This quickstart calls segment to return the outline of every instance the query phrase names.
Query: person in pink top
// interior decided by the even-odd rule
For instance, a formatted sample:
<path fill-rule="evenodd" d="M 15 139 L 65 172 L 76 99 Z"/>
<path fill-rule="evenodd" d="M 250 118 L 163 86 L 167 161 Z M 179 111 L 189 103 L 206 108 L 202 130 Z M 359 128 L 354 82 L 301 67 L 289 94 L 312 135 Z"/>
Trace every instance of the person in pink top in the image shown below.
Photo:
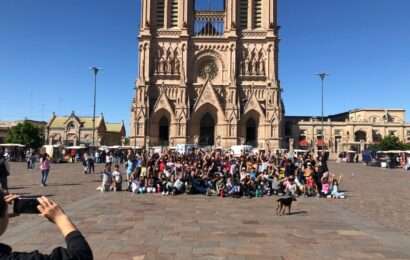
<path fill-rule="evenodd" d="M 47 186 L 47 181 L 50 168 L 50 163 L 48 157 L 48 156 L 46 153 L 41 157 L 40 162 L 41 178 L 41 185 L 44 186 L 42 187 Z"/>

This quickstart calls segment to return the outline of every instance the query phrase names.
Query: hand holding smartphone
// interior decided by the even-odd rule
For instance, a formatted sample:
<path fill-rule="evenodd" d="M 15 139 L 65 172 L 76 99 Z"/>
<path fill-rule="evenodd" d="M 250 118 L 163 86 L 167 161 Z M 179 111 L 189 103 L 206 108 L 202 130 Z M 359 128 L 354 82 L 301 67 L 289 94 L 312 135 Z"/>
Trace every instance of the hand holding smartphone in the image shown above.
<path fill-rule="evenodd" d="M 38 209 L 39 202 L 37 198 L 38 197 L 19 197 L 14 200 L 13 212 L 18 215 L 21 214 L 38 214 L 40 213 Z"/>

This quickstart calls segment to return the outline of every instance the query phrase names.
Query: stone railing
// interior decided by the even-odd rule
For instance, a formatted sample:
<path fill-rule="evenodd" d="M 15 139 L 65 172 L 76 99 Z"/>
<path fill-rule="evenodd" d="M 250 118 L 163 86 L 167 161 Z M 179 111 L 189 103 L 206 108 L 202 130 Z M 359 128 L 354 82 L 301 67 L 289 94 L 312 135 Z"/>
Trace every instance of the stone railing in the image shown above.
<path fill-rule="evenodd" d="M 193 30 L 195 36 L 206 37 L 216 37 L 224 35 L 224 26 L 225 12 L 196 12 L 194 16 L 194 26 Z"/>

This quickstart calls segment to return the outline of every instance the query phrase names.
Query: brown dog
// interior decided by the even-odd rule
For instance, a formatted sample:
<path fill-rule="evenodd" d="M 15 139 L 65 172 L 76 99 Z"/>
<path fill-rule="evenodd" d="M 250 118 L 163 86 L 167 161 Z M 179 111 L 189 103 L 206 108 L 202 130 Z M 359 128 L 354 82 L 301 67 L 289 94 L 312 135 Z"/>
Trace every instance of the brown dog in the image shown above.
<path fill-rule="evenodd" d="M 289 216 L 291 213 L 291 206 L 293 201 L 296 201 L 296 199 L 294 196 L 290 195 L 287 195 L 278 199 L 277 198 L 277 203 L 276 214 L 279 216 L 284 215 L 287 207 Z"/>

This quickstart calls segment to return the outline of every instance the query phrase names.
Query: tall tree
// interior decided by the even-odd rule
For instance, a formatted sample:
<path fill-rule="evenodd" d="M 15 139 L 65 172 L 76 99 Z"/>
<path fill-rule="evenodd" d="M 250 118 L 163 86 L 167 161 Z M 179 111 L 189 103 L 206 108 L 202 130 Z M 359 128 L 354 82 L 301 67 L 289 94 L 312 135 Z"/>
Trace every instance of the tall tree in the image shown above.
<path fill-rule="evenodd" d="M 370 149 L 375 150 L 383 151 L 394 150 L 405 150 L 410 148 L 409 144 L 405 144 L 402 142 L 400 140 L 397 136 L 392 135 L 388 135 L 383 138 L 379 144 L 371 145 L 373 146 L 369 147 Z"/>
<path fill-rule="evenodd" d="M 42 132 L 40 128 L 28 122 L 22 122 L 24 123 L 20 123 L 14 127 L 11 128 L 7 136 L 6 141 L 10 143 L 15 143 L 22 144 L 30 148 L 36 149 L 42 146 Z"/>

